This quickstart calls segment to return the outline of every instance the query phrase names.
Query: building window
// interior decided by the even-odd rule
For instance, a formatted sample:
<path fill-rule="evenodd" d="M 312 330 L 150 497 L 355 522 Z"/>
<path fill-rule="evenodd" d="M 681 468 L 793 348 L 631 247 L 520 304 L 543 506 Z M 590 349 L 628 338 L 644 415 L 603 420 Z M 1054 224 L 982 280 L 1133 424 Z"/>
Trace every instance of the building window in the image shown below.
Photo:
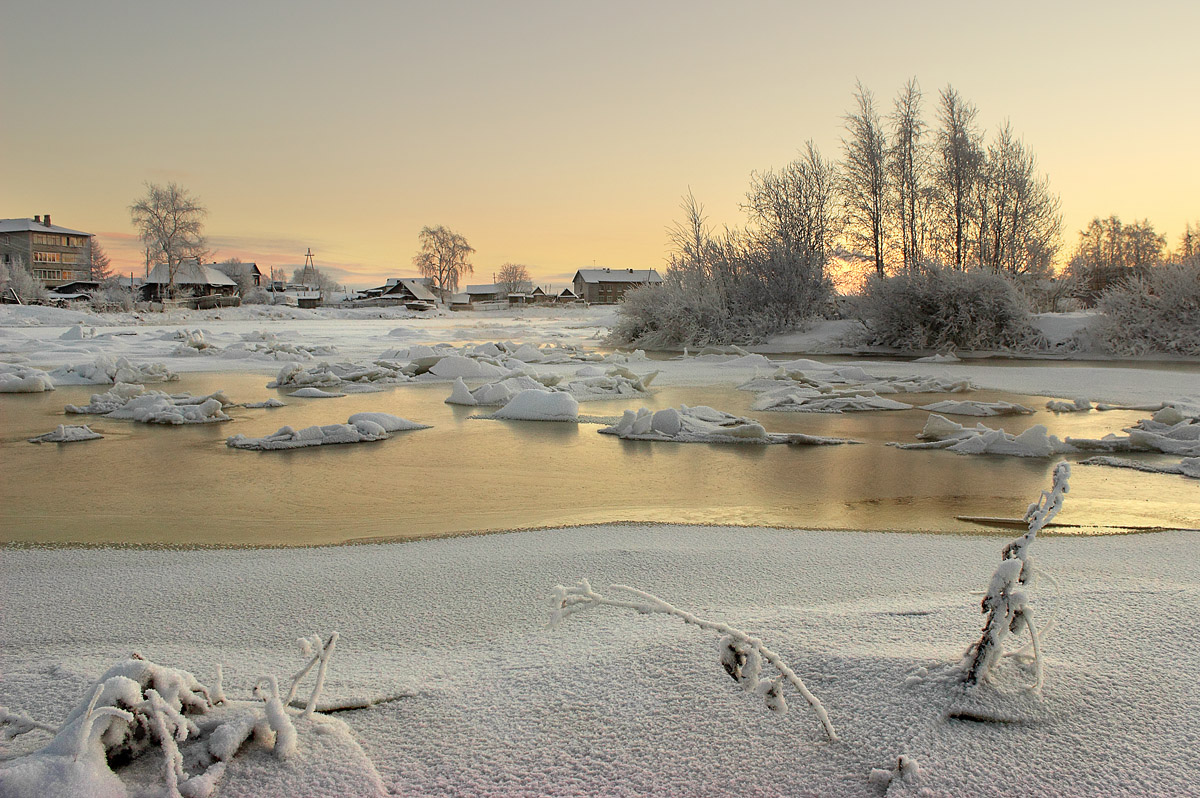
<path fill-rule="evenodd" d="M 33 269 L 33 276 L 41 280 L 58 280 L 62 278 L 62 274 L 61 270 L 55 269 Z"/>
<path fill-rule="evenodd" d="M 33 262 L 38 263 L 62 263 L 62 254 L 55 252 L 45 252 L 35 251 L 33 254 Z"/>

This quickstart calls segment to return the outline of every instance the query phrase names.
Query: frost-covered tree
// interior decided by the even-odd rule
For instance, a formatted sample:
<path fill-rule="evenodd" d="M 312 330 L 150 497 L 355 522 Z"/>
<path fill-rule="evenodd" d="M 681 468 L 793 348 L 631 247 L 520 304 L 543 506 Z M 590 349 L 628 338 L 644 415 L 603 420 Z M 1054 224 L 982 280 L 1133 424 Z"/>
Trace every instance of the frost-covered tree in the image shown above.
<path fill-rule="evenodd" d="M 511 263 L 505 263 L 499 268 L 496 279 L 498 284 L 508 293 L 525 293 L 532 290 L 532 281 L 527 267 L 521 264 Z"/>
<path fill-rule="evenodd" d="M 872 93 L 858 81 L 855 92 L 856 109 L 844 117 L 847 137 L 842 139 L 844 157 L 841 166 L 842 189 L 848 232 L 857 249 L 871 255 L 877 276 L 885 275 L 885 220 L 888 192 L 888 174 L 885 157 L 888 148 L 884 130 L 875 105 Z"/>
<path fill-rule="evenodd" d="M 917 80 L 913 78 L 908 81 L 895 100 L 890 118 L 892 129 L 892 143 L 887 153 L 888 173 L 894 205 L 894 214 L 900 234 L 904 270 L 918 269 L 924 261 L 928 219 L 928 207 L 932 194 L 928 181 L 930 151 L 926 140 L 927 126 L 922 117 L 922 94 Z"/>
<path fill-rule="evenodd" d="M 16 299 L 22 303 L 41 302 L 48 300 L 48 293 L 44 285 L 26 268 L 22 257 L 17 254 L 10 263 L 0 263 L 0 293 L 9 301 Z"/>
<path fill-rule="evenodd" d="M 971 230 L 974 214 L 973 201 L 984 156 L 981 144 L 982 137 L 976 122 L 977 110 L 974 105 L 964 100 L 950 85 L 941 91 L 938 114 L 937 151 L 933 175 L 941 212 L 939 240 L 948 260 L 959 270 L 967 266 Z"/>
<path fill-rule="evenodd" d="M 202 223 L 208 210 L 186 189 L 170 181 L 166 186 L 146 182 L 146 193 L 129 207 L 131 220 L 138 231 L 146 248 L 148 269 L 151 262 L 166 264 L 168 272 L 167 295 L 174 295 L 177 272 L 182 262 L 190 258 L 202 259 L 207 252 Z"/>
<path fill-rule="evenodd" d="M 434 288 L 444 293 L 456 291 L 462 277 L 474 271 L 469 257 L 476 251 L 468 243 L 464 236 L 443 226 L 431 227 L 425 226 L 419 234 L 420 249 L 413 259 L 413 264 L 424 277 L 431 279 Z"/>
<path fill-rule="evenodd" d="M 1036 158 L 1013 132 L 1010 124 L 1005 123 L 997 133 L 981 166 L 976 197 L 978 212 L 976 218 L 974 258 L 982 266 L 996 273 L 1049 276 L 1053 258 L 1057 251 L 1061 225 L 1060 200 L 1049 188 L 1048 180 L 1037 173 Z"/>
<path fill-rule="evenodd" d="M 1157 232 L 1148 219 L 1126 225 L 1115 214 L 1106 219 L 1094 218 L 1079 235 L 1079 241 L 1068 268 L 1083 284 L 1086 299 L 1093 301 L 1106 290 L 1129 278 L 1144 277 L 1151 268 L 1163 262 L 1165 258 L 1166 237 Z"/>
<path fill-rule="evenodd" d="M 322 299 L 340 290 L 340 285 L 329 275 L 321 271 L 318 267 L 308 265 L 295 269 L 292 276 L 292 283 L 300 285 L 306 285 L 320 292 Z"/>

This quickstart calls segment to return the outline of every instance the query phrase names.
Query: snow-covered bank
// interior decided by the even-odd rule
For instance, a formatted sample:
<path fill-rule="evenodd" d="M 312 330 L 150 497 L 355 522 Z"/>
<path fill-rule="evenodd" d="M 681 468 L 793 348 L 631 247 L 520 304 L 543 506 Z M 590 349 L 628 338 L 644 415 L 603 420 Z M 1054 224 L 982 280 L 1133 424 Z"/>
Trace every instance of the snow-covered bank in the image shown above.
<path fill-rule="evenodd" d="M 49 721 L 60 720 L 87 683 L 134 648 L 161 664 L 190 669 L 206 680 L 225 662 L 225 693 L 245 700 L 259 674 L 292 672 L 295 658 L 280 650 L 279 639 L 336 627 L 342 634 L 325 689 L 330 700 L 383 695 L 408 696 L 341 715 L 391 790 L 400 795 L 881 795 L 871 770 L 892 771 L 901 755 L 912 761 L 911 776 L 892 779 L 887 795 L 1193 795 L 1200 762 L 1200 704 L 1194 686 L 1200 675 L 1200 644 L 1193 621 L 1200 608 L 1200 537 L 1182 533 L 1037 541 L 1037 565 L 1054 577 L 1028 589 L 1037 618 L 1055 623 L 1042 640 L 1047 682 L 1040 695 L 1021 690 L 1028 676 L 1007 659 L 993 700 L 964 705 L 945 680 L 946 669 L 979 634 L 979 594 L 998 562 L 1003 538 L 645 526 L 607 526 L 358 547 L 245 551 L 7 549 L 0 561 L 0 580 L 7 587 L 0 656 L 0 704 Z M 621 582 L 638 586 L 705 617 L 719 618 L 756 635 L 787 660 L 826 706 L 841 740 L 831 744 L 803 706 L 779 718 L 749 698 L 721 669 L 715 637 L 661 616 L 595 611 L 548 632 L 550 588 L 586 577 L 598 586 Z M 216 795 L 253 794 L 255 787 L 230 772 Z M 1 749 L 8 755 L 41 743 L 30 733 Z M 292 783 L 293 795 L 333 795 Z"/>

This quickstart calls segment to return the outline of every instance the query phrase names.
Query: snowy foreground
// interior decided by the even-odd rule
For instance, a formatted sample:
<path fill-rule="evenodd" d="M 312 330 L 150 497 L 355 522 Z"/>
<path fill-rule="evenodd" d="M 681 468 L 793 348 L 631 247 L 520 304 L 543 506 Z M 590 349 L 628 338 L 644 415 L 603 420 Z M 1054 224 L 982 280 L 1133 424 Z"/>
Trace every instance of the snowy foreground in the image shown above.
<path fill-rule="evenodd" d="M 1200 762 L 1200 665 L 1194 619 L 1200 608 L 1200 539 L 1184 533 L 1035 541 L 1034 556 L 1047 577 L 1028 591 L 1038 619 L 1054 623 L 1041 641 L 1046 662 L 1045 688 L 1031 692 L 1032 673 L 1008 659 L 977 699 L 966 699 L 948 672 L 980 630 L 979 598 L 1001 556 L 997 538 L 655 526 L 605 526 L 355 547 L 252 551 L 9 550 L 0 564 L 6 594 L 0 704 L 57 723 L 102 671 L 135 650 L 163 665 L 187 668 L 209 684 L 222 663 L 228 698 L 245 701 L 259 675 L 289 676 L 299 661 L 285 638 L 336 628 L 341 636 L 329 669 L 324 698 L 329 705 L 385 699 L 371 708 L 338 713 L 389 791 L 398 795 L 865 795 L 1194 795 Z M 548 631 L 551 589 L 580 579 L 639 586 L 703 617 L 720 619 L 758 636 L 790 664 L 825 705 L 840 739 L 832 743 L 797 695 L 787 715 L 777 716 L 731 681 L 718 662 L 717 637 L 667 617 L 597 608 Z M 347 795 L 365 783 L 326 765 L 347 755 L 345 734 L 302 730 L 295 762 L 252 753 L 221 782 L 217 795 L 266 795 L 261 784 L 285 785 L 292 795 Z M 32 731 L 6 747 L 9 753 L 44 744 L 47 734 Z M 882 782 L 895 767 L 904 756 L 910 772 Z"/>
<path fill-rule="evenodd" d="M 1028 613 L 1040 630 L 1044 685 L 1024 656 L 1002 658 L 990 680 L 967 693 L 957 667 L 967 647 L 980 636 L 980 603 L 1010 537 L 621 524 L 330 548 L 169 550 L 7 547 L 0 558 L 0 722 L 25 734 L 0 742 L 0 796 L 80 794 L 65 779 L 96 786 L 85 794 L 127 796 L 172 795 L 163 772 L 175 773 L 178 794 L 227 796 L 415 795 L 1200 795 L 1200 539 L 1192 532 L 1036 539 L 1030 550 L 1039 578 L 1024 589 Z M 797 406 L 820 397 L 839 399 L 838 411 L 884 412 L 910 385 L 933 379 L 949 397 L 958 382 L 1062 401 L 1058 413 L 1095 403 L 1200 405 L 1194 368 L 863 361 L 828 368 L 793 360 L 783 372 L 760 354 L 696 354 L 669 361 L 594 351 L 611 321 L 611 310 L 578 310 L 383 319 L 249 308 L 151 319 L 93 317 L 45 308 L 0 308 L 0 381 L 15 393 L 85 383 L 99 386 L 92 403 L 155 405 L 154 421 L 210 405 L 205 420 L 236 406 L 227 397 L 153 393 L 144 383 L 171 380 L 176 372 L 258 372 L 292 388 L 402 390 L 413 380 L 444 382 L 448 397 L 528 391 L 529 380 L 564 388 L 635 385 L 615 370 L 627 368 L 655 386 L 743 386 Z M 833 741 L 801 696 L 789 693 L 790 712 L 769 692 L 743 691 L 725 672 L 717 635 L 671 617 L 598 606 L 549 629 L 554 588 L 587 580 L 606 596 L 612 584 L 630 584 L 697 616 L 726 623 L 759 639 L 789 665 L 823 706 L 837 738 Z M 87 711 L 93 683 L 113 666 L 126 707 L 186 732 L 176 767 L 154 746 L 112 780 L 106 773 L 101 741 L 50 740 L 75 709 L 75 723 L 93 724 Z M 608 409 L 615 432 L 649 439 L 702 441 L 736 430 L 767 434 L 753 419 L 733 418 L 706 407 L 637 413 L 637 390 L 622 395 L 636 401 Z M 421 425 L 383 413 L 352 414 L 346 423 L 233 439 L 259 449 L 345 443 L 414 430 Z M 283 710 L 289 677 L 304 665 L 291 641 L 314 634 L 338 639 L 325 672 L 308 674 L 294 708 Z M 431 344 L 522 341 L 522 349 L 440 360 L 453 368 L 442 375 L 417 368 Z M 536 392 L 521 418 L 578 419 L 578 401 L 602 399 L 582 389 Z M 209 702 L 213 709 L 194 730 L 173 713 L 172 701 Z M 1014 412 L 954 394 L 946 413 Z M 776 341 L 775 351 L 819 346 L 814 336 Z M 82 428 L 62 426 L 44 439 L 79 440 Z M 1153 501 L 1153 480 L 1184 480 L 1179 474 L 1148 474 L 1146 501 Z M 137 655 L 163 667 L 156 683 Z M 1194 431 L 1193 414 L 1169 423 Z M 331 420 L 347 418 L 331 398 Z"/>

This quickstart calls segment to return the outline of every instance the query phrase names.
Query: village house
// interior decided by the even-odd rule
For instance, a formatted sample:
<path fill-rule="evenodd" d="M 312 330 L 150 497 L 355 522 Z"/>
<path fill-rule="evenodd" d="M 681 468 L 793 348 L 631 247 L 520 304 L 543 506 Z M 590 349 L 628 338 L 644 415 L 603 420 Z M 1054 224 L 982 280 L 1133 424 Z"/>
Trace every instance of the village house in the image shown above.
<path fill-rule="evenodd" d="M 355 304 L 369 306 L 388 306 L 400 304 L 411 309 L 428 309 L 435 306 L 437 299 L 430 287 L 428 278 L 389 278 L 383 286 L 363 290 L 355 300 Z"/>
<path fill-rule="evenodd" d="M 212 267 L 202 265 L 194 260 L 178 263 L 173 281 L 175 298 L 203 298 L 209 300 L 200 304 L 214 306 L 219 305 L 236 304 L 237 284 L 231 277 Z M 168 286 L 171 281 L 168 266 L 160 263 L 154 267 L 141 287 L 141 299 L 149 301 L 161 301 L 168 296 Z M 226 299 L 221 298 L 233 298 L 232 302 Z"/>
<path fill-rule="evenodd" d="M 240 285 L 244 284 L 248 286 L 261 287 L 263 280 L 263 274 L 254 262 L 228 263 L 230 262 L 218 263 L 214 262 L 205 265 L 208 267 L 213 268 L 227 275 Z"/>
<path fill-rule="evenodd" d="M 0 219 L 0 263 L 9 266 L 20 264 L 47 287 L 53 287 L 67 282 L 90 279 L 90 258 L 91 234 L 51 224 L 50 214 L 30 218 Z"/>
<path fill-rule="evenodd" d="M 662 284 L 662 279 L 654 269 L 623 269 L 596 268 L 578 270 L 573 279 L 574 294 L 590 304 L 613 304 L 619 302 L 630 288 L 651 284 Z"/>

